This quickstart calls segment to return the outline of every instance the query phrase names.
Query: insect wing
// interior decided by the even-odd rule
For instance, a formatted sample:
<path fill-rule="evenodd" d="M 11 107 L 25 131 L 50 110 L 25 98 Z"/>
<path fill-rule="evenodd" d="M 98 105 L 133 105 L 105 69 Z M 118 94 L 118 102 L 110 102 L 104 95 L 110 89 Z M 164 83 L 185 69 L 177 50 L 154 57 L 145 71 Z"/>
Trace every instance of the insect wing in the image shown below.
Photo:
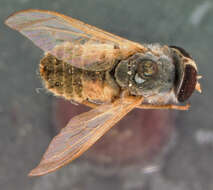
<path fill-rule="evenodd" d="M 29 173 L 30 176 L 36 176 L 45 174 L 54 171 L 59 168 L 70 162 L 78 157 L 97 141 L 101 136 L 105 133 L 116 123 L 130 111 L 140 104 L 142 100 L 138 98 L 129 100 L 127 102 L 124 98 L 118 100 L 111 104 L 102 105 L 85 113 L 79 115 L 71 119 L 65 128 L 53 139 L 43 157 L 39 165 Z"/>
<path fill-rule="evenodd" d="M 7 19 L 5 23 L 10 27 L 18 31 L 31 40 L 39 47 L 43 50 L 55 56 L 59 59 L 71 64 L 76 67 L 84 69 L 93 70 L 106 70 L 110 68 L 113 64 L 113 60 L 118 59 L 123 59 L 136 52 L 143 48 L 140 44 L 133 42 L 84 23 L 75 19 L 69 17 L 55 12 L 40 10 L 25 10 L 14 14 Z M 94 64 L 96 64 L 94 68 Z"/>

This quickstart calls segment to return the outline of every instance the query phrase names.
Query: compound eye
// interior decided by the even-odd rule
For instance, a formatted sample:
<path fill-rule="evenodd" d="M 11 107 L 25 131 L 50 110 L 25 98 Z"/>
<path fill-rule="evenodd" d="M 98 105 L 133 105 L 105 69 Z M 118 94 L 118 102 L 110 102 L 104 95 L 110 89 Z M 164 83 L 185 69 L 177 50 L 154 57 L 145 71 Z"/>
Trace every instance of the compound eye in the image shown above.
<path fill-rule="evenodd" d="M 168 46 L 171 48 L 176 49 L 184 56 L 188 58 L 192 59 L 192 56 L 184 49 L 180 47 L 176 46 Z"/>
<path fill-rule="evenodd" d="M 151 78 L 157 74 L 158 70 L 157 63 L 151 60 L 143 60 L 138 66 L 138 73 L 141 78 L 146 79 Z"/>

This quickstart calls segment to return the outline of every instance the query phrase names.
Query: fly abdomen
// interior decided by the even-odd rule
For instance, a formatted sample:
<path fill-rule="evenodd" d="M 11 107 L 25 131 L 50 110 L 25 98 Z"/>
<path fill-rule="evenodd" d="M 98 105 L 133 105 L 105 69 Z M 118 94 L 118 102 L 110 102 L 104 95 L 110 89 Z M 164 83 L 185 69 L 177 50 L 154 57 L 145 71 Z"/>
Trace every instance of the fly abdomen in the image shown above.
<path fill-rule="evenodd" d="M 48 53 L 40 62 L 40 73 L 41 77 L 44 81 L 44 85 L 49 91 L 58 96 L 62 96 L 66 99 L 81 103 L 84 100 L 90 100 L 94 102 L 109 102 L 113 100 L 115 96 L 117 96 L 119 92 L 119 88 L 118 87 L 110 76 L 108 71 L 108 76 L 105 71 L 101 72 L 83 70 L 72 66 L 63 61 L 59 60 L 53 56 Z"/>
<path fill-rule="evenodd" d="M 55 94 L 55 95 L 62 96 L 67 99 L 73 99 L 76 93 L 75 94 L 75 90 L 80 98 L 81 94 L 81 90 L 76 85 L 80 83 L 80 75 L 79 69 L 77 69 L 66 63 L 60 60 L 49 54 L 47 54 L 40 62 L 40 74 L 43 80 L 44 80 L 45 86 L 48 90 Z M 76 70 L 79 75 L 79 76 L 75 76 Z"/>

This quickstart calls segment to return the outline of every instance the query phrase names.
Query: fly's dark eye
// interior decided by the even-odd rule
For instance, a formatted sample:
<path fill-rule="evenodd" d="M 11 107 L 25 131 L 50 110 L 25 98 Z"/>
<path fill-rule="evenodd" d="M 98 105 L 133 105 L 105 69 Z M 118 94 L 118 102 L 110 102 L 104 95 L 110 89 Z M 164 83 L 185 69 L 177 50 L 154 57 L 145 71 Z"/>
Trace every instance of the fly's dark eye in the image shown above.
<path fill-rule="evenodd" d="M 185 50 L 183 48 L 176 46 L 170 46 L 168 47 L 176 49 L 180 51 L 181 54 L 182 52 L 182 55 L 188 58 L 191 58 L 192 59 L 191 55 Z"/>
<path fill-rule="evenodd" d="M 158 71 L 157 67 L 157 63 L 151 60 L 143 60 L 138 66 L 138 72 L 139 76 L 145 79 L 152 77 L 155 75 L 156 75 L 157 71 Z"/>

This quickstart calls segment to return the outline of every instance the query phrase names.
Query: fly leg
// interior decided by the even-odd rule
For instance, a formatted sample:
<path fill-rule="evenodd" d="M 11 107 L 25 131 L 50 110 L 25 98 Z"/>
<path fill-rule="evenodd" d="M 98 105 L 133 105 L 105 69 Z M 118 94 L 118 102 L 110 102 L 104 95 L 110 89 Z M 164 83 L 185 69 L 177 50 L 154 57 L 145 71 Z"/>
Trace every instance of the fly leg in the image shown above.
<path fill-rule="evenodd" d="M 83 104 L 91 108 L 95 108 L 100 105 L 93 103 L 86 100 L 85 100 L 82 102 L 80 103 Z"/>
<path fill-rule="evenodd" d="M 163 105 L 158 105 L 144 104 L 140 104 L 142 105 L 138 105 L 137 108 L 142 109 L 168 109 L 183 110 L 188 110 L 190 106 L 190 104 L 182 105 L 169 104 Z"/>

